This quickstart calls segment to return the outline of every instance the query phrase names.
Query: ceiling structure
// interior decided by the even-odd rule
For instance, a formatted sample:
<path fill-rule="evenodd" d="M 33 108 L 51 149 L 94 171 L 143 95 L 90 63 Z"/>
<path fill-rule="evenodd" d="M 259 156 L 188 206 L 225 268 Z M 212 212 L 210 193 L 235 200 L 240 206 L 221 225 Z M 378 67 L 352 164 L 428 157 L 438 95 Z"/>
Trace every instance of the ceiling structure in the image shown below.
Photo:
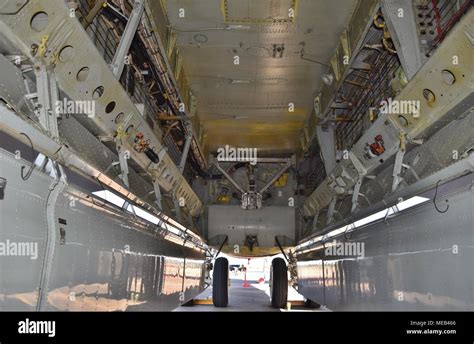
<path fill-rule="evenodd" d="M 204 127 L 204 144 L 209 152 L 226 145 L 237 147 L 250 147 L 259 149 L 259 155 L 274 155 L 291 154 L 299 149 L 301 131 L 305 118 L 311 114 L 313 101 L 321 85 L 320 75 L 328 70 L 327 65 L 337 46 L 339 37 L 348 22 L 356 4 L 357 0 L 335 0 L 329 1 L 299 0 L 165 0 L 165 5 L 171 29 L 175 34 L 191 89 L 197 100 L 197 111 Z M 307 59 L 324 63 L 312 62 Z"/>

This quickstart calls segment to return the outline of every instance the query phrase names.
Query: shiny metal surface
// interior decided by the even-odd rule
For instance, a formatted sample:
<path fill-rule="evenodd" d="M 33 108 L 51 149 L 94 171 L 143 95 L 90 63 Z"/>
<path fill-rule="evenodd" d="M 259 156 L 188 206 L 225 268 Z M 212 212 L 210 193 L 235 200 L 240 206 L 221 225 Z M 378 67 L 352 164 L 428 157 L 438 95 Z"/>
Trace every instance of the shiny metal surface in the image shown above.
<path fill-rule="evenodd" d="M 449 198 L 449 211 L 443 214 L 436 212 L 432 202 L 427 203 L 398 216 L 357 230 L 352 232 L 328 239 L 298 253 L 298 278 L 299 292 L 309 298 L 334 310 L 472 310 L 474 306 L 474 273 L 471 265 L 474 260 L 474 237 L 472 233 L 474 218 L 472 174 L 464 178 L 467 182 L 461 189 L 457 188 L 440 199 Z M 325 248 L 332 244 L 333 240 L 342 243 L 361 243 L 365 246 L 364 258 L 325 256 Z"/>
<path fill-rule="evenodd" d="M 314 96 L 321 83 L 319 75 L 328 69 L 320 64 L 301 59 L 302 48 L 309 58 L 327 64 L 337 45 L 339 36 L 347 23 L 357 1 L 351 0 L 322 1 L 306 0 L 291 1 L 285 0 L 240 1 L 234 0 L 202 1 L 166 0 L 167 14 L 183 58 L 183 64 L 189 80 L 191 89 L 197 99 L 197 109 L 204 126 L 204 142 L 210 152 L 226 144 L 243 147 L 256 147 L 261 152 L 277 154 L 293 152 L 299 147 L 299 138 L 305 118 L 311 113 Z M 284 45 L 282 58 L 274 57 L 274 50 Z M 234 56 L 239 56 L 239 65 L 234 64 Z M 294 103 L 294 112 L 289 111 L 289 103 Z M 294 17 L 289 17 L 290 9 L 294 9 Z M 231 29 L 215 30 L 230 25 Z M 184 9 L 184 18 L 180 16 L 180 9 Z"/>
<path fill-rule="evenodd" d="M 5 107 L 0 105 L 0 129 L 13 137 L 17 140 L 26 144 L 30 144 L 26 136 L 19 133 L 23 133 L 34 140 L 34 146 L 37 151 L 42 153 L 51 159 L 58 162 L 62 165 L 84 174 L 102 183 L 112 189 L 120 195 L 130 201 L 143 207 L 162 218 L 166 222 L 174 226 L 177 226 L 184 230 L 183 226 L 164 214 L 158 213 L 148 204 L 127 189 L 117 183 L 95 167 L 79 157 L 76 152 L 69 148 L 65 144 L 61 145 L 54 141 L 30 122 L 26 121 L 12 112 L 12 111 Z M 79 147 L 73 147 L 85 151 L 83 144 Z"/>
<path fill-rule="evenodd" d="M 204 289 L 204 251 L 182 246 L 179 240 L 175 243 L 162 237 L 158 228 L 99 200 L 69 185 L 59 194 L 53 213 L 57 225 L 60 229 L 56 236 L 46 297 L 41 308 L 48 311 L 71 310 L 83 311 L 170 310 L 190 299 Z M 7 255 L 0 258 L 0 310 L 33 310 L 37 308 L 39 283 L 45 254 L 47 226 L 46 213 L 46 203 L 53 178 L 36 170 L 27 181 L 20 180 L 20 166 L 29 166 L 30 162 L 16 159 L 12 154 L 0 149 L 1 174 L 7 181 L 4 197 L 0 202 L 0 242 L 28 242 L 37 243 L 37 257 Z"/>
<path fill-rule="evenodd" d="M 389 20 L 388 8 L 376 0 L 143 0 L 144 12 L 135 17 L 131 10 L 133 1 L 109 0 L 99 13 L 82 0 L 77 12 L 69 9 L 78 4 L 62 0 L 6 0 L 0 5 L 0 311 L 128 311 L 171 310 L 199 294 L 206 287 L 212 262 L 219 254 L 206 250 L 210 247 L 237 257 L 269 256 L 282 252 L 287 259 L 290 284 L 297 286 L 300 293 L 332 310 L 474 310 L 474 103 L 472 48 L 474 9 L 458 8 L 455 25 L 419 65 L 409 51 L 384 47 L 387 35 L 402 42 L 419 38 L 417 7 L 409 25 L 387 23 L 388 33 L 373 22 L 379 15 Z M 52 109 L 59 95 L 64 101 L 87 101 L 96 109 L 88 117 L 76 110 Z M 356 228 L 346 226 L 390 207 L 394 214 Z M 398 212 L 397 206 L 407 197 L 426 196 L 430 201 Z M 257 164 L 246 165 L 227 148 L 239 148 L 252 153 Z M 380 99 L 418 103 L 395 111 L 380 106 Z M 362 254 L 328 253 L 337 244 L 354 244 Z M 113 206 L 92 191 L 114 192 L 123 199 Z M 115 49 L 124 77 L 118 79 L 110 69 Z M 24 176 L 38 152 L 46 157 L 43 168 L 36 167 Z M 139 210 L 153 213 L 158 224 L 146 221 Z M 84 15 L 96 17 L 85 24 L 100 28 L 84 30 Z"/>
<path fill-rule="evenodd" d="M 133 148 L 135 135 L 140 133 L 158 153 L 163 146 L 161 129 L 157 126 L 151 127 L 144 118 L 114 75 L 105 61 L 75 16 L 70 16 L 69 7 L 61 0 L 44 0 L 42 1 L 30 1 L 15 16 L 0 14 L 0 23 L 2 42 L 0 49 L 5 50 L 9 54 L 14 54 L 8 48 L 10 44 L 15 46 L 27 57 L 43 63 L 54 72 L 59 88 L 72 100 L 87 100 L 94 103 L 95 111 L 93 115 L 83 119 L 83 124 L 87 123 L 92 132 L 99 136 L 117 137 L 118 142 L 130 152 L 130 157 L 152 178 L 156 179 L 166 192 L 173 192 L 177 198 L 186 199 L 185 209 L 193 216 L 198 216 L 203 206 L 166 151 L 163 151 L 160 160 L 152 164 L 143 152 L 139 152 Z M 35 29 L 31 24 L 38 13 L 45 13 L 44 27 L 39 30 Z M 81 78 L 77 75 L 86 66 L 90 71 L 87 78 Z M 38 46 L 37 52 L 32 51 L 31 46 Z"/>
<path fill-rule="evenodd" d="M 256 236 L 257 238 L 259 247 L 275 247 L 275 236 L 281 236 L 285 237 L 286 243 L 290 245 L 294 245 L 295 227 L 295 207 L 287 206 L 265 206 L 260 209 L 254 210 L 247 210 L 243 209 L 238 205 L 209 205 L 208 226 L 208 235 L 211 245 L 218 235 L 228 235 L 228 245 L 236 245 L 244 247 L 246 236 Z"/>
<path fill-rule="evenodd" d="M 375 173 L 378 166 L 391 164 L 393 157 L 399 149 L 401 136 L 405 135 L 410 140 L 430 137 L 442 124 L 446 125 L 472 108 L 473 97 L 472 64 L 468 63 L 455 65 L 451 63 L 452 56 L 460 56 L 467 61 L 471 60 L 472 46 L 466 35 L 474 26 L 474 10 L 471 9 L 459 23 L 450 33 L 449 39 L 445 40 L 409 83 L 395 99 L 399 101 L 415 100 L 419 102 L 419 110 L 420 116 L 407 115 L 408 121 L 405 126 L 401 121 L 398 113 L 389 113 L 381 114 L 353 146 L 350 151 L 350 159 L 342 159 L 327 177 L 325 182 L 321 183 L 305 201 L 304 208 L 305 215 L 312 216 L 329 205 L 334 197 L 341 198 L 349 194 L 356 182 L 362 166 L 362 175 Z M 367 159 L 366 154 L 367 145 L 377 135 L 382 135 L 385 143 L 385 151 L 376 159 Z M 457 75 L 457 82 L 448 86 L 442 79 L 442 73 L 444 69 L 450 70 Z M 423 97 L 423 93 L 427 88 L 439 95 L 434 103 L 430 103 Z M 336 185 L 337 179 L 343 179 L 343 187 Z M 353 157 L 357 158 L 361 164 L 355 163 Z"/>

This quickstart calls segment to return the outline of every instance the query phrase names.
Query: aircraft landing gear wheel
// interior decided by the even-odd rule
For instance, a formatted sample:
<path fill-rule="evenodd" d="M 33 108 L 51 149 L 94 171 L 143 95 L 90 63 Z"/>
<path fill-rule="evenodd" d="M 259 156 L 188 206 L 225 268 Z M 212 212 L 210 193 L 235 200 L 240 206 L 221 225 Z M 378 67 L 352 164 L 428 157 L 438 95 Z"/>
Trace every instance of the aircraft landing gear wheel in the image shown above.
<path fill-rule="evenodd" d="M 288 289 L 288 280 L 287 267 L 285 261 L 281 258 L 276 258 L 272 260 L 271 279 L 271 303 L 272 307 L 277 308 L 285 308 L 287 303 Z"/>
<path fill-rule="evenodd" d="M 306 308 L 317 309 L 319 309 L 321 306 L 317 303 L 309 299 L 306 299 L 304 304 Z"/>
<path fill-rule="evenodd" d="M 213 297 L 213 303 L 215 307 L 226 307 L 228 304 L 228 277 L 229 265 L 227 259 L 222 257 L 216 259 L 214 266 L 213 273 L 213 291 L 212 289 Z"/>

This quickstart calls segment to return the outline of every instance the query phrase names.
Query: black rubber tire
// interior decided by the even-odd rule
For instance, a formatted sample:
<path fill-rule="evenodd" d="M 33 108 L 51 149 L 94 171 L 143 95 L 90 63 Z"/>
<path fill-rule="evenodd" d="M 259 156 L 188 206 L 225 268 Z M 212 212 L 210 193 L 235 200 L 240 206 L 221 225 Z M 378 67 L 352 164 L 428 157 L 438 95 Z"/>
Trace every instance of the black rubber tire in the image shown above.
<path fill-rule="evenodd" d="M 275 258 L 272 262 L 272 278 L 271 299 L 271 303 L 272 307 L 277 308 L 285 308 L 287 303 L 288 291 L 288 281 L 287 266 L 284 259 L 280 258 Z"/>
<path fill-rule="evenodd" d="M 194 306 L 194 299 L 192 299 L 188 301 L 180 305 L 183 307 L 190 307 Z"/>
<path fill-rule="evenodd" d="M 306 308 L 315 309 L 319 309 L 321 307 L 320 304 L 317 303 L 309 299 L 306 299 L 305 302 L 305 306 Z"/>
<path fill-rule="evenodd" d="M 215 307 L 227 307 L 228 303 L 228 276 L 229 268 L 228 259 L 221 257 L 216 259 L 213 270 L 213 291 L 212 289 L 213 297 L 213 303 Z"/>

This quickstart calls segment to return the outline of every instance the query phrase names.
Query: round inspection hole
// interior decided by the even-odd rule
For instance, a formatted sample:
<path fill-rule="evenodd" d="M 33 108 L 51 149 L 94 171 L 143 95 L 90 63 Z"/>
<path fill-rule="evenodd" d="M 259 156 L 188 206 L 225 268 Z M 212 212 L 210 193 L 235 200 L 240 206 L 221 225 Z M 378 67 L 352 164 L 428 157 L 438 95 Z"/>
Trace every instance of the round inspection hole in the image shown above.
<path fill-rule="evenodd" d="M 34 14 L 31 19 L 30 24 L 31 29 L 37 32 L 40 32 L 44 30 L 47 26 L 49 21 L 48 14 L 45 12 L 41 11 Z"/>
<path fill-rule="evenodd" d="M 114 122 L 117 124 L 123 120 L 124 114 L 123 112 L 120 112 L 115 118 Z"/>
<path fill-rule="evenodd" d="M 441 73 L 442 79 L 446 84 L 450 86 L 454 84 L 456 80 L 456 78 L 452 72 L 448 70 L 445 69 L 444 71 L 443 69 Z"/>
<path fill-rule="evenodd" d="M 436 99 L 436 97 L 432 90 L 426 89 L 424 89 L 423 92 L 423 96 L 428 102 L 429 103 L 434 103 Z"/>
<path fill-rule="evenodd" d="M 104 87 L 102 86 L 97 87 L 93 92 L 93 96 L 92 94 L 93 99 L 97 100 L 98 99 L 102 96 L 104 92 Z"/>
<path fill-rule="evenodd" d="M 74 49 L 72 46 L 68 45 L 67 45 L 60 50 L 59 55 L 59 60 L 64 63 L 68 62 L 73 58 L 74 54 Z"/>
<path fill-rule="evenodd" d="M 130 125 L 126 128 L 125 133 L 128 134 L 133 130 L 134 126 L 132 123 L 131 125 Z"/>
<path fill-rule="evenodd" d="M 82 82 L 86 80 L 89 74 L 89 67 L 84 67 L 80 69 L 76 75 L 76 80 L 80 82 Z"/>
<path fill-rule="evenodd" d="M 115 101 L 113 101 L 109 102 L 106 106 L 106 109 L 105 110 L 107 114 L 112 112 L 115 109 L 116 105 Z"/>
<path fill-rule="evenodd" d="M 409 124 L 409 123 L 406 117 L 402 115 L 398 115 L 399 122 L 403 127 L 407 127 Z"/>

